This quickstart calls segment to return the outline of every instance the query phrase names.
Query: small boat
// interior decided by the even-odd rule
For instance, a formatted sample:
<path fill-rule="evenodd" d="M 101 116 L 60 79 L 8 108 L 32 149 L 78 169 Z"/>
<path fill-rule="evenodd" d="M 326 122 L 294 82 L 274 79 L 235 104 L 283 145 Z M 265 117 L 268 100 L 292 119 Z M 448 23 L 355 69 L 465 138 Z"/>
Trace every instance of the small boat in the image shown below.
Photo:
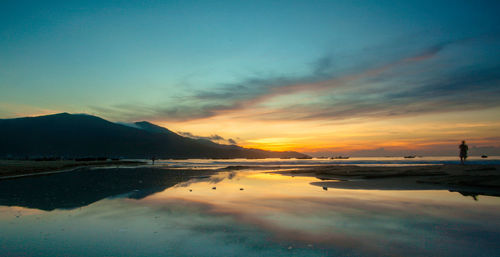
<path fill-rule="evenodd" d="M 336 156 L 334 157 L 330 158 L 332 159 L 348 159 L 351 157 L 345 156 Z"/>
<path fill-rule="evenodd" d="M 417 156 L 413 155 L 408 155 L 410 156 L 404 156 L 404 158 L 414 158 Z"/>
<path fill-rule="evenodd" d="M 481 158 L 488 158 L 488 156 L 486 155 L 481 155 Z"/>

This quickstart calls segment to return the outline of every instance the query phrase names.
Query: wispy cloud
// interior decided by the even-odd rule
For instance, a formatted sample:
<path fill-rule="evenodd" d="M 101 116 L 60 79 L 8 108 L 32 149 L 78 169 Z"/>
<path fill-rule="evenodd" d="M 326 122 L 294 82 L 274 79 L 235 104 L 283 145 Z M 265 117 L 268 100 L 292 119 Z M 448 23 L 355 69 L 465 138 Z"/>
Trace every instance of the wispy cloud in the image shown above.
<path fill-rule="evenodd" d="M 234 139 L 230 138 L 227 139 L 219 135 L 215 134 L 208 136 L 201 136 L 195 135 L 189 132 L 178 131 L 177 133 L 180 135 L 191 138 L 196 139 L 201 139 L 208 140 L 214 142 L 228 144 L 236 145 L 237 143 Z"/>
<path fill-rule="evenodd" d="M 343 119 L 355 117 L 368 117 L 372 118 L 391 117 L 412 116 L 431 113 L 438 113 L 454 111 L 463 111 L 483 109 L 498 106 L 500 97 L 500 69 L 492 68 L 492 69 L 467 71 L 433 80 L 427 80 L 419 83 L 415 82 L 411 87 L 403 87 L 398 90 L 380 91 L 375 90 L 371 92 L 363 91 L 355 92 L 347 99 L 338 98 L 334 96 L 327 96 L 319 103 L 305 103 L 274 110 L 263 115 L 263 119 L 313 120 L 320 119 Z"/>
<path fill-rule="evenodd" d="M 454 111 L 464 109 L 479 109 L 497 106 L 500 98 L 498 82 L 500 75 L 499 67 L 470 67 L 466 70 L 456 70 L 444 74 L 431 70 L 419 70 L 427 67 L 421 65 L 436 58 L 444 51 L 453 46 L 460 46 L 472 39 L 460 39 L 435 44 L 424 48 L 416 53 L 398 57 L 388 56 L 391 61 L 380 64 L 370 64 L 342 74 L 334 74 L 335 68 L 332 55 L 326 55 L 310 64 L 310 75 L 298 76 L 253 77 L 243 79 L 239 82 L 223 84 L 216 89 L 191 92 L 178 101 L 161 106 L 131 105 L 131 104 L 109 107 L 93 107 L 95 111 L 118 117 L 122 120 L 139 119 L 156 119 L 180 121 L 212 117 L 222 113 L 233 112 L 255 107 L 272 101 L 278 97 L 303 93 L 316 95 L 315 101 L 301 104 L 297 103 L 282 104 L 281 108 L 270 109 L 261 119 L 342 119 L 355 116 L 386 117 L 423 114 L 424 113 Z M 418 77 L 407 76 L 400 70 L 413 69 L 412 73 Z"/>

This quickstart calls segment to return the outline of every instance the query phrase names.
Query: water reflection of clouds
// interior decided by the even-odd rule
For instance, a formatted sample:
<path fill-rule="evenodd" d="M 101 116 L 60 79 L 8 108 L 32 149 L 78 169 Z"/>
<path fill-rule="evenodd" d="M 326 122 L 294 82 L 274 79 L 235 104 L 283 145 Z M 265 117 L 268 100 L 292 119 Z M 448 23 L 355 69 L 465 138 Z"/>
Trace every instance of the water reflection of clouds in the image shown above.
<path fill-rule="evenodd" d="M 500 209 L 499 205 L 485 204 L 480 205 L 444 191 L 403 191 L 353 190 L 333 189 L 327 192 L 309 184 L 315 179 L 304 177 L 286 177 L 279 175 L 247 172 L 238 174 L 238 183 L 227 181 L 221 181 L 217 188 L 217 192 L 210 191 L 207 182 L 192 183 L 193 193 L 172 188 L 164 192 L 147 198 L 145 202 L 154 205 L 172 201 L 187 202 L 200 206 L 207 215 L 229 217 L 239 225 L 251 225 L 269 233 L 273 242 L 287 242 L 298 247 L 308 248 L 312 245 L 320 249 L 339 250 L 344 253 L 379 255 L 415 255 L 462 253 L 474 248 L 474 244 L 488 245 L 491 237 L 482 235 L 496 235 L 500 227 L 500 222 L 496 214 Z M 245 195 L 235 190 L 236 186 L 245 186 Z M 473 235 L 479 235 L 475 241 L 466 241 Z M 219 178 L 228 176 L 222 173 Z M 496 245 L 492 249 L 500 250 Z M 489 220 L 487 225 L 482 220 Z"/>
<path fill-rule="evenodd" d="M 217 184 L 225 180 L 226 179 L 231 179 L 235 176 L 230 177 L 232 173 L 228 174 L 230 175 L 222 174 L 218 174 L 216 175 L 203 177 L 193 178 L 187 181 L 179 183 L 173 187 L 188 187 L 193 184 L 204 182 L 211 184 Z"/>
<path fill-rule="evenodd" d="M 443 254 L 473 248 L 471 244 L 489 244 L 490 236 L 485 237 L 480 235 L 495 235 L 500 227 L 498 220 L 494 215 L 484 215 L 484 209 L 480 208 L 471 210 L 455 204 L 450 205 L 418 203 L 411 203 L 403 201 L 376 201 L 370 202 L 343 197 L 334 199 L 316 198 L 282 198 L 242 200 L 236 203 L 220 205 L 216 203 L 184 199 L 171 199 L 166 202 L 189 202 L 197 206 L 204 206 L 198 210 L 213 216 L 229 217 L 240 225 L 245 226 L 250 225 L 270 233 L 272 242 L 287 242 L 298 247 L 306 247 L 310 245 L 323 249 L 335 249 L 347 252 L 353 250 L 378 255 L 387 255 L 387 249 L 391 249 L 391 253 L 398 255 L 429 254 L 441 251 Z M 495 221 L 486 224 L 481 221 L 485 218 Z M 474 241 L 466 241 L 472 235 L 478 235 Z M 445 248 L 452 246 L 457 249 L 451 249 Z"/>
<path fill-rule="evenodd" d="M 190 187 L 176 186 L 141 199 L 117 198 L 101 200 L 82 208 L 66 211 L 40 212 L 41 222 L 29 217 L 14 218 L 13 214 L 19 209 L 8 207 L 9 215 L 0 215 L 0 224 L 3 230 L 0 239 L 11 247 L 23 244 L 16 235 L 21 234 L 36 243 L 37 229 L 54 235 L 50 240 L 54 249 L 72 247 L 72 254 L 89 255 L 89 244 L 98 252 L 103 249 L 113 249 L 112 255 L 124 255 L 133 252 L 139 255 L 230 256 L 240 255 L 257 256 L 295 255 L 299 256 L 356 255 L 384 256 L 391 255 L 493 255 L 500 251 L 500 247 L 496 243 L 500 229 L 498 198 L 483 198 L 479 203 L 447 191 L 402 191 L 331 189 L 325 192 L 321 188 L 310 184 L 318 179 L 306 177 L 291 177 L 254 171 L 222 172 L 208 177 L 198 177 L 181 184 Z M 217 190 L 212 190 L 213 181 L 217 181 Z"/>

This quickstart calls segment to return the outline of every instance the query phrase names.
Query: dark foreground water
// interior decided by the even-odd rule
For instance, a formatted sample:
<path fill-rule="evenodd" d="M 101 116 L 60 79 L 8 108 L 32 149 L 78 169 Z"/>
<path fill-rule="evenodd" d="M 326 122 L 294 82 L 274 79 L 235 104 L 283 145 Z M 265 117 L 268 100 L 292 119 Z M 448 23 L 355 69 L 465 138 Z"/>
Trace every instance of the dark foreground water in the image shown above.
<path fill-rule="evenodd" d="M 500 198 L 481 196 L 475 199 L 444 190 L 369 190 L 325 189 L 309 184 L 319 180 L 308 177 L 293 177 L 269 173 L 265 170 L 246 170 L 213 174 L 144 168 L 87 170 L 14 180 L 0 181 L 0 256 L 339 256 L 500 256 Z"/>

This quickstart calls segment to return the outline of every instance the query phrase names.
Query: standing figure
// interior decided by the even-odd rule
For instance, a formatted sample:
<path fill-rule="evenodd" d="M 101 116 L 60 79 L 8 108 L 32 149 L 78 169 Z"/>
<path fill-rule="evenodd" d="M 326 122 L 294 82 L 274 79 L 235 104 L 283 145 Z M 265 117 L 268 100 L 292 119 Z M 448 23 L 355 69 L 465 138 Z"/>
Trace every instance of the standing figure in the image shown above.
<path fill-rule="evenodd" d="M 465 143 L 465 141 L 461 141 L 463 142 L 459 145 L 460 153 L 460 158 L 461 164 L 465 164 L 464 163 L 467 157 L 468 147 Z"/>
<path fill-rule="evenodd" d="M 151 159 L 152 161 L 152 165 L 154 165 L 156 158 L 154 155 Z"/>

